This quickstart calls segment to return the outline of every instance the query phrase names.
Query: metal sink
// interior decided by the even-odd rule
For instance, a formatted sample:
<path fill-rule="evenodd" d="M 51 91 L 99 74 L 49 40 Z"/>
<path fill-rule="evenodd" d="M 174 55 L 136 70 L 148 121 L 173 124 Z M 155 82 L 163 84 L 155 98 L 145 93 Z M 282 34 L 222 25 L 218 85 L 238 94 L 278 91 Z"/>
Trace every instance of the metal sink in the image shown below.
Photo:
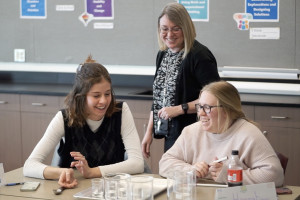
<path fill-rule="evenodd" d="M 134 95 L 138 95 L 151 96 L 153 95 L 153 91 L 150 89 L 148 90 L 146 90 L 134 92 L 130 93 L 130 94 Z"/>

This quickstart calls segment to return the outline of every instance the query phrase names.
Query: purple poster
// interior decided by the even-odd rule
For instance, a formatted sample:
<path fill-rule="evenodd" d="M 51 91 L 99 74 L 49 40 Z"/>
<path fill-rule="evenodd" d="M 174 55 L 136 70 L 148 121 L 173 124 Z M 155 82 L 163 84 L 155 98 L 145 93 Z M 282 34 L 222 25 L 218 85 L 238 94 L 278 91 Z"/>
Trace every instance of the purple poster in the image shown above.
<path fill-rule="evenodd" d="M 87 13 L 92 14 L 94 18 L 109 19 L 113 19 L 113 0 L 86 0 L 87 4 Z"/>

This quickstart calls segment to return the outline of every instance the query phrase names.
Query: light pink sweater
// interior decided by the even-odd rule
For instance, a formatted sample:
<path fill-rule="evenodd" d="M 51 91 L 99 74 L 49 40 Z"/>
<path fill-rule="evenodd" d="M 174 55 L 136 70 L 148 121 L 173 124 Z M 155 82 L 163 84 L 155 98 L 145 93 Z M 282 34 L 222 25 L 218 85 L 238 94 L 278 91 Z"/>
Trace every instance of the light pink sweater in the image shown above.
<path fill-rule="evenodd" d="M 204 161 L 209 164 L 213 161 L 215 157 L 221 158 L 225 156 L 230 157 L 232 149 L 239 150 L 239 157 L 243 164 L 243 185 L 268 182 L 275 182 L 275 186 L 280 186 L 283 184 L 284 176 L 282 167 L 278 158 L 272 147 L 266 138 L 256 126 L 243 119 L 238 119 L 226 132 L 219 134 L 214 134 L 203 130 L 200 122 L 197 122 L 184 128 L 180 136 L 175 143 L 162 157 L 159 163 L 159 174 L 162 176 L 167 177 L 168 174 L 175 166 L 184 169 L 192 169 L 192 165 L 198 162 Z M 216 181 L 222 183 L 227 183 L 227 170 L 229 160 L 223 162 L 223 167 Z M 211 178 L 209 176 L 205 178 Z"/>

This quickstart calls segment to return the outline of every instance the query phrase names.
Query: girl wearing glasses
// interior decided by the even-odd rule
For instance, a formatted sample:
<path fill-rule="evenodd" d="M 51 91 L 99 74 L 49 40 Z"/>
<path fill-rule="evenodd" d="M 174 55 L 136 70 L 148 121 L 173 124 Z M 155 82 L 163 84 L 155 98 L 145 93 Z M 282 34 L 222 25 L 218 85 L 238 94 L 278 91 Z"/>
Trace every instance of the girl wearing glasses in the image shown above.
<path fill-rule="evenodd" d="M 248 120 L 242 110 L 240 98 L 238 91 L 234 86 L 224 81 L 219 82 L 215 82 L 205 86 L 201 91 L 198 103 L 196 106 L 199 121 L 191 125 L 184 128 L 181 135 L 174 144 L 162 157 L 159 164 L 159 174 L 166 177 L 171 169 L 177 166 L 181 169 L 195 170 L 197 177 L 212 179 L 217 182 L 222 183 L 227 183 L 227 172 L 229 160 L 218 163 L 213 163 L 213 161 L 226 156 L 230 157 L 232 149 L 239 150 L 239 157 L 243 165 L 243 185 L 270 182 L 275 182 L 276 187 L 283 185 L 284 174 L 279 160 L 271 145 L 256 125 L 252 122 Z"/>
<path fill-rule="evenodd" d="M 131 112 L 126 102 L 116 102 L 111 84 L 111 79 L 108 72 L 105 67 L 95 61 L 89 56 L 85 63 L 80 65 L 77 70 L 73 88 L 65 99 L 65 109 L 60 110 L 52 120 L 42 138 L 36 146 L 24 165 L 23 171 L 25 176 L 44 179 L 59 179 L 59 184 L 64 187 L 68 188 L 72 188 L 77 185 L 77 181 L 74 177 L 74 172 L 72 168 L 77 168 L 84 178 L 88 178 L 101 177 L 108 173 L 114 173 L 119 172 L 133 174 L 138 173 L 142 173 L 144 169 L 144 163 L 140 145 L 140 141 Z M 55 148 L 58 143 L 60 144 L 58 151 L 59 157 L 58 167 L 47 165 L 43 163 L 46 158 Z M 124 160 L 125 150 L 128 156 L 128 160 Z"/>
<path fill-rule="evenodd" d="M 196 100 L 202 87 L 210 82 L 216 81 L 220 79 L 217 68 L 216 59 L 210 50 L 196 40 L 196 33 L 194 25 L 187 11 L 184 6 L 178 3 L 168 3 L 158 18 L 157 36 L 160 49 L 157 55 L 156 64 L 156 71 L 153 86 L 153 104 L 146 132 L 142 142 L 142 149 L 145 157 L 150 157 L 150 146 L 152 142 L 153 132 L 155 138 L 165 138 L 165 151 L 169 149 L 175 142 L 184 127 L 193 123 L 196 121 L 195 106 Z M 160 131 L 161 124 L 163 120 L 167 121 L 167 127 L 164 131 Z"/>

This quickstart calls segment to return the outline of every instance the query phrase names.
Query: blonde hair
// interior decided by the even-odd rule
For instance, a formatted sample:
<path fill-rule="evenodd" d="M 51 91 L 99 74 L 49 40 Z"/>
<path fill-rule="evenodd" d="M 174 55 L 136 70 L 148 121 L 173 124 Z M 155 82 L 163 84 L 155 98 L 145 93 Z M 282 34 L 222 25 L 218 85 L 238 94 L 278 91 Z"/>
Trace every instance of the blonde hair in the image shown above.
<path fill-rule="evenodd" d="M 220 128 L 219 133 L 221 133 L 225 131 L 238 119 L 242 118 L 252 123 L 257 126 L 257 124 L 251 120 L 247 119 L 242 109 L 242 107 L 239 93 L 237 89 L 231 84 L 225 81 L 220 81 L 216 82 L 213 82 L 207 85 L 201 90 L 200 95 L 201 96 L 202 91 L 206 91 L 209 92 L 217 98 L 217 105 L 223 107 L 217 107 L 219 113 L 222 108 L 224 110 L 226 117 L 224 124 L 224 126 L 220 126 L 222 120 L 224 120 L 220 114 L 218 118 L 219 130 Z"/>
<path fill-rule="evenodd" d="M 111 79 L 109 74 L 106 68 L 102 65 L 98 63 L 97 64 L 90 54 L 83 64 L 81 64 L 78 66 L 73 87 L 69 94 L 67 96 L 65 100 L 65 106 L 66 114 L 68 119 L 68 126 L 78 127 L 82 127 L 86 122 L 87 113 L 86 112 L 86 98 L 87 94 L 90 90 L 93 85 L 99 83 L 104 80 L 112 84 Z M 110 117 L 114 112 L 118 111 L 116 104 L 115 96 L 111 87 L 111 102 L 104 116 Z"/>
<path fill-rule="evenodd" d="M 187 57 L 186 56 L 190 51 L 193 46 L 194 41 L 196 37 L 196 33 L 194 25 L 189 14 L 183 5 L 182 5 L 178 3 L 174 2 L 166 5 L 162 11 L 158 18 L 158 28 L 157 32 L 158 38 L 158 42 L 160 50 L 164 51 L 168 48 L 162 40 L 161 41 L 160 34 L 160 20 L 165 14 L 168 18 L 168 19 L 181 28 L 183 33 L 184 41 L 184 51 L 183 58 Z"/>

